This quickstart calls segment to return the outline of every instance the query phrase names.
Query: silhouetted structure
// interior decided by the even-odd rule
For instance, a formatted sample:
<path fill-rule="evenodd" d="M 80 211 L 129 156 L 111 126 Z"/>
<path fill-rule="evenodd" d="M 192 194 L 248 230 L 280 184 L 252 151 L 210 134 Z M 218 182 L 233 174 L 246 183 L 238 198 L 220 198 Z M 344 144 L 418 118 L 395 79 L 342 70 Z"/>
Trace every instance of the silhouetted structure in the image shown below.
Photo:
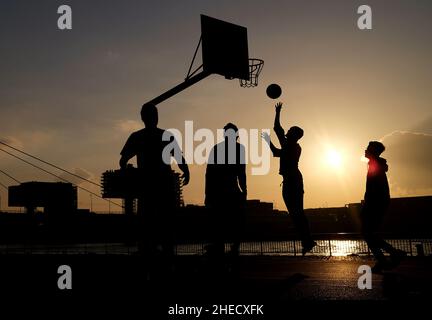
<path fill-rule="evenodd" d="M 137 240 L 138 232 L 142 233 L 142 229 L 138 229 L 137 215 L 127 216 L 122 214 L 92 213 L 84 209 L 78 209 L 74 214 L 68 215 L 67 223 L 60 226 L 56 223 L 49 223 L 51 218 L 57 216 L 64 216 L 63 212 L 54 212 L 49 216 L 42 214 L 29 215 L 21 212 L 0 212 L 0 243 L 20 243 L 28 241 L 33 244 L 45 241 L 52 243 L 62 242 L 77 243 L 89 243 L 93 242 L 104 243 L 133 242 Z M 432 239 L 432 196 L 418 197 L 396 198 L 391 199 L 388 213 L 384 218 L 384 222 L 379 231 L 385 239 Z M 262 202 L 258 200 L 248 200 L 246 204 L 245 224 L 241 237 L 241 241 L 283 241 L 295 239 L 296 234 L 294 226 L 287 212 L 274 209 L 271 203 Z M 305 213 L 312 226 L 311 230 L 317 239 L 361 239 L 360 216 L 362 203 L 353 203 L 344 207 L 304 209 Z M 176 243 L 206 243 L 209 238 L 209 230 L 214 226 L 208 211 L 204 206 L 194 205 L 187 205 L 177 209 L 175 218 L 176 236 Z"/>
<path fill-rule="evenodd" d="M 59 217 L 73 214 L 77 212 L 77 191 L 76 187 L 69 183 L 55 182 L 26 182 L 16 186 L 10 186 L 8 193 L 8 202 L 10 207 L 25 207 L 28 214 L 32 214 L 37 207 L 44 207 L 44 213 L 48 216 L 59 218 Z"/>
<path fill-rule="evenodd" d="M 137 212 L 137 200 L 140 196 L 140 192 L 142 192 L 142 181 L 139 173 L 139 169 L 135 168 L 130 165 L 126 169 L 114 170 L 109 170 L 104 172 L 101 177 L 102 193 L 102 198 L 123 199 L 123 212 L 127 215 L 135 215 Z M 174 208 L 184 207 L 183 190 L 181 180 L 181 175 L 173 170 L 172 171 L 173 182 L 175 201 Z"/>
<path fill-rule="evenodd" d="M 240 79 L 240 85 L 244 87 L 250 87 L 258 85 L 258 77 L 263 65 L 264 61 L 260 59 L 249 59 L 249 55 L 247 33 L 247 29 L 244 27 L 210 17 L 205 15 L 201 15 L 201 35 L 184 82 L 183 82 L 146 103 L 156 105 L 202 80 L 212 74 L 219 74 L 230 80 L 236 78 Z M 200 46 L 202 47 L 202 64 L 193 70 L 194 63 Z"/>

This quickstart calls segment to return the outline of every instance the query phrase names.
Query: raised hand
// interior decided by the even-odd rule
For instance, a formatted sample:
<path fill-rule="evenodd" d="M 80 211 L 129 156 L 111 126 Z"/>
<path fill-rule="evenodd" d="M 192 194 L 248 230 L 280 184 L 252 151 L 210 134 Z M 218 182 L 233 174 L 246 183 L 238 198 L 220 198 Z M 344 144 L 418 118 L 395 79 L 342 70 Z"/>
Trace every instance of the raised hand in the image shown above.
<path fill-rule="evenodd" d="M 276 112 L 280 112 L 282 108 L 283 103 L 282 102 L 278 102 L 275 106 L 275 108 Z"/>
<path fill-rule="evenodd" d="M 261 132 L 261 138 L 262 136 L 263 140 L 267 142 L 267 144 L 271 145 L 270 144 L 271 140 L 270 136 L 267 132 L 263 132 L 262 134 Z"/>

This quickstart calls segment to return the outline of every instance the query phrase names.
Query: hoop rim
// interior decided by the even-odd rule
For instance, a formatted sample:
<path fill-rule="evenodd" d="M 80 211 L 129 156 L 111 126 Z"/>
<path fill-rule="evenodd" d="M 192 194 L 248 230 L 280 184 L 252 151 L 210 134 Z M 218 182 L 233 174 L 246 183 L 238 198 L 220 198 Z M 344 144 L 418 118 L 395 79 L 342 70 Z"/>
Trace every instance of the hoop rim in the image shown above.
<path fill-rule="evenodd" d="M 240 86 L 245 88 L 256 87 L 258 84 L 258 78 L 262 70 L 264 65 L 264 61 L 263 59 L 255 58 L 249 58 L 249 80 L 240 79 L 239 78 Z"/>

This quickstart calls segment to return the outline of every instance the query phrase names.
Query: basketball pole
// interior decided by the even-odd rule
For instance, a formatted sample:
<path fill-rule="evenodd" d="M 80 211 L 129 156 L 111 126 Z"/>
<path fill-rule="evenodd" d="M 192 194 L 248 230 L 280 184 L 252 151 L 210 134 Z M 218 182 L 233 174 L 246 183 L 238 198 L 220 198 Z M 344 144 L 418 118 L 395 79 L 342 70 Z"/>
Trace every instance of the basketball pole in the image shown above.
<path fill-rule="evenodd" d="M 189 78 L 188 78 L 183 82 L 171 89 L 167 91 L 155 98 L 147 102 L 146 104 L 152 104 L 157 105 L 162 102 L 191 86 L 209 76 L 212 73 L 210 73 L 206 71 L 203 71 L 199 73 Z"/>

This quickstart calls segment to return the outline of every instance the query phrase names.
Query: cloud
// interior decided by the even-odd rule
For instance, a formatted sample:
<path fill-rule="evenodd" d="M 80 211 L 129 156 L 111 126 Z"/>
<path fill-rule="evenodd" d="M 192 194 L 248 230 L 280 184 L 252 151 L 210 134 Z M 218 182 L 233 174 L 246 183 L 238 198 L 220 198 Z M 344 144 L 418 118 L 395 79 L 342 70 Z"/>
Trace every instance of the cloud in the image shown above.
<path fill-rule="evenodd" d="M 0 137 L 0 141 L 1 141 L 14 147 L 20 149 L 27 149 L 23 151 L 28 151 L 36 149 L 47 146 L 53 141 L 56 136 L 56 132 L 52 130 L 37 130 L 27 131 L 23 130 L 19 132 L 12 133 L 12 136 L 8 136 Z"/>
<path fill-rule="evenodd" d="M 49 145 L 53 140 L 54 137 L 56 136 L 54 131 L 33 131 L 25 134 L 25 141 L 28 146 L 34 148 L 34 147 L 38 148 Z"/>
<path fill-rule="evenodd" d="M 94 174 L 82 168 L 76 168 L 71 172 L 85 179 L 89 180 L 94 181 Z M 84 181 L 84 180 L 74 176 L 66 173 L 63 173 L 59 175 L 59 176 L 75 185 L 81 185 L 87 182 Z M 64 182 L 64 180 L 59 179 L 58 181 Z"/>
<path fill-rule="evenodd" d="M 417 125 L 414 129 L 413 131 L 418 132 L 422 132 L 428 134 L 432 134 L 432 116 L 430 116 L 428 117 Z"/>
<path fill-rule="evenodd" d="M 402 131 L 396 131 L 385 136 L 381 140 L 387 148 L 383 156 L 387 158 L 390 166 L 389 173 L 389 178 L 392 186 L 392 190 L 401 195 L 432 194 L 432 134 Z"/>
<path fill-rule="evenodd" d="M 120 120 L 115 123 L 115 127 L 116 129 L 121 131 L 122 132 L 127 132 L 127 133 L 131 132 L 136 131 L 143 128 L 143 124 L 140 122 L 133 120 Z"/>
<path fill-rule="evenodd" d="M 20 139 L 10 136 L 6 136 L 4 137 L 0 137 L 0 149 L 4 150 L 8 152 L 12 152 L 12 150 L 3 144 L 5 144 L 9 145 L 15 148 L 22 149 L 23 147 L 23 145 Z M 4 152 L 0 151 L 0 158 L 2 159 L 6 159 L 10 160 L 11 159 L 9 155 L 8 155 Z"/>

